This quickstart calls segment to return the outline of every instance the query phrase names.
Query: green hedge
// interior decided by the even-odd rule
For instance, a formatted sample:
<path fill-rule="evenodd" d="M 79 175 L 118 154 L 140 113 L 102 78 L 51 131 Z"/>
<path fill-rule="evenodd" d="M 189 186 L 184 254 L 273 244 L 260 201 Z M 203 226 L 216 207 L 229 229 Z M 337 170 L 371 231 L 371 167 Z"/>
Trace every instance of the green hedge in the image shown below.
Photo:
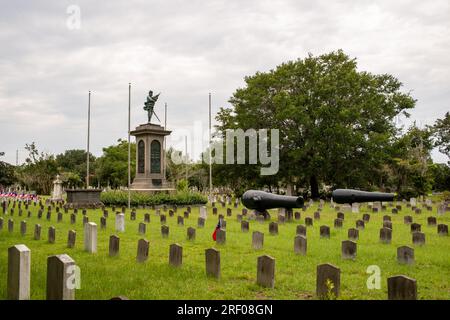
<path fill-rule="evenodd" d="M 174 204 L 179 205 L 207 204 L 207 197 L 201 194 L 192 192 L 178 192 L 174 194 L 160 193 L 150 194 L 141 192 L 131 191 L 131 206 L 145 205 L 149 206 L 166 204 L 170 205 Z M 113 205 L 120 206 L 124 206 L 128 205 L 128 191 L 107 191 L 101 193 L 101 200 L 104 204 L 109 206 Z"/>

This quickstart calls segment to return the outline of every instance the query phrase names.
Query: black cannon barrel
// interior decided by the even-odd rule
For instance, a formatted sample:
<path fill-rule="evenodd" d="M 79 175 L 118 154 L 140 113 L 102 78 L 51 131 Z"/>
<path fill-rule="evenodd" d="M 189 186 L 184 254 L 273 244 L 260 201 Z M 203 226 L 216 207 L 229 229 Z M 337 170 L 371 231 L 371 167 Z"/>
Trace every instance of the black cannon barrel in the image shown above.
<path fill-rule="evenodd" d="M 369 192 L 350 189 L 337 189 L 332 192 L 333 201 L 340 204 L 349 203 L 349 204 L 354 203 L 370 202 L 379 201 L 394 201 L 394 194 L 390 193 L 374 192 Z"/>
<path fill-rule="evenodd" d="M 303 207 L 304 201 L 302 197 L 288 196 L 277 195 L 262 191 L 256 190 L 248 190 L 243 194 L 242 199 L 243 203 L 247 208 L 257 210 L 262 212 L 268 209 L 279 208 L 299 208 Z"/>

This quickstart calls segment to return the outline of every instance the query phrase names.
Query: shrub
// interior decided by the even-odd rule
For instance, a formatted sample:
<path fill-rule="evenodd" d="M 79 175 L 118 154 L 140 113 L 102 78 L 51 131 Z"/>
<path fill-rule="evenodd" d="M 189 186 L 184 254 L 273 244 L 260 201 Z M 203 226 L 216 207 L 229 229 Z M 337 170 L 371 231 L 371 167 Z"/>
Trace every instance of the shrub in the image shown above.
<path fill-rule="evenodd" d="M 199 193 L 185 191 L 174 194 L 160 193 L 151 194 L 135 191 L 131 191 L 131 206 L 148 205 L 146 206 L 168 204 L 185 205 L 204 204 L 207 202 L 207 198 L 203 195 Z M 112 191 L 101 192 L 101 201 L 106 205 L 126 206 L 128 203 L 128 191 L 116 190 Z"/>

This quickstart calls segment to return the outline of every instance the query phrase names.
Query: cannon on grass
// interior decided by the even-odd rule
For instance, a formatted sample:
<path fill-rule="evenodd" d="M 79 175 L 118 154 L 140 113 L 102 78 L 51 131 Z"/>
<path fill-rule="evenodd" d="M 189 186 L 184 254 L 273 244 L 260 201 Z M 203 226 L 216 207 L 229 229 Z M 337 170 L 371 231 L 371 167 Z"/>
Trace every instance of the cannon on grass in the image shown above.
<path fill-rule="evenodd" d="M 280 208 L 284 208 L 288 209 L 299 208 L 303 207 L 304 203 L 303 197 L 277 195 L 262 191 L 256 190 L 248 190 L 243 194 L 242 198 L 242 202 L 247 208 L 255 210 L 255 214 L 262 215 L 266 218 L 270 217 L 269 216 L 267 209 Z"/>

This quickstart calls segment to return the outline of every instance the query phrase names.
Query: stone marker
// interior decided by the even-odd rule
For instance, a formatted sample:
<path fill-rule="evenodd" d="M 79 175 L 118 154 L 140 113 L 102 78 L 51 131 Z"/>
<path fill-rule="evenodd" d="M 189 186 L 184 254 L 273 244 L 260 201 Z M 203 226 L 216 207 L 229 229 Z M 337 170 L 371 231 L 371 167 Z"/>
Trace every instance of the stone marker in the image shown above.
<path fill-rule="evenodd" d="M 370 214 L 363 214 L 363 221 L 367 223 L 368 222 L 370 221 Z"/>
<path fill-rule="evenodd" d="M 97 226 L 94 222 L 89 222 L 85 224 L 84 229 L 84 250 L 90 253 L 96 253 L 97 251 Z"/>
<path fill-rule="evenodd" d="M 420 231 L 416 231 L 412 233 L 412 241 L 414 245 L 425 245 L 425 233 L 419 232 Z"/>
<path fill-rule="evenodd" d="M 20 230 L 21 235 L 24 236 L 25 236 L 27 228 L 27 224 L 26 221 L 21 221 Z"/>
<path fill-rule="evenodd" d="M 149 251 L 149 241 L 148 241 L 144 239 L 140 239 L 138 242 L 137 255 L 137 262 L 144 262 L 148 259 Z"/>
<path fill-rule="evenodd" d="M 232 209 L 231 208 L 227 208 L 227 216 L 232 216 Z"/>
<path fill-rule="evenodd" d="M 283 224 L 285 223 L 285 216 L 280 214 L 278 216 L 278 223 Z"/>
<path fill-rule="evenodd" d="M 51 211 L 48 211 L 46 217 L 46 218 L 49 222 L 51 219 Z"/>
<path fill-rule="evenodd" d="M 161 226 L 161 234 L 163 238 L 167 238 L 169 235 L 169 227 L 165 225 Z"/>
<path fill-rule="evenodd" d="M 118 213 L 120 214 L 116 214 L 115 221 L 115 228 L 117 232 L 124 232 L 125 230 L 125 215 L 122 213 Z"/>
<path fill-rule="evenodd" d="M 73 213 L 71 213 L 70 216 L 70 222 L 71 224 L 75 224 L 76 222 L 76 215 Z"/>
<path fill-rule="evenodd" d="M 264 255 L 257 258 L 257 284 L 261 286 L 266 287 L 273 288 L 274 286 L 275 274 L 275 259 L 267 255 Z"/>
<path fill-rule="evenodd" d="M 101 229 L 106 229 L 106 227 L 107 219 L 103 216 L 101 216 L 100 219 Z"/>
<path fill-rule="evenodd" d="M 330 228 L 327 226 L 323 225 L 321 226 L 320 227 L 320 237 L 323 238 L 330 238 Z"/>
<path fill-rule="evenodd" d="M 392 229 L 384 227 L 380 229 L 380 241 L 385 244 L 390 244 L 392 239 Z"/>
<path fill-rule="evenodd" d="M 310 217 L 306 217 L 305 220 L 305 225 L 308 226 L 313 226 L 313 219 Z"/>
<path fill-rule="evenodd" d="M 412 217 L 413 216 L 404 216 L 404 224 L 411 224 L 413 220 Z"/>
<path fill-rule="evenodd" d="M 147 212 L 144 216 L 144 222 L 146 223 L 150 223 L 150 214 L 148 213 Z"/>
<path fill-rule="evenodd" d="M 66 284 L 74 282 L 68 278 L 72 278 L 76 269 L 74 269 L 75 261 L 69 256 L 65 254 L 61 254 L 48 257 L 47 262 L 47 291 L 46 296 L 47 300 L 75 300 L 75 286 L 69 286 Z"/>
<path fill-rule="evenodd" d="M 197 227 L 199 228 L 203 228 L 205 225 L 205 218 L 199 217 L 198 220 Z"/>
<path fill-rule="evenodd" d="M 328 264 L 317 265 L 316 286 L 316 294 L 319 299 L 331 299 L 330 295 L 333 295 L 336 299 L 340 294 L 340 269 L 334 265 Z M 329 285 L 330 281 L 332 284 L 332 290 Z"/>
<path fill-rule="evenodd" d="M 436 226 L 437 222 L 437 221 L 436 217 L 428 217 L 427 220 L 428 226 Z"/>
<path fill-rule="evenodd" d="M 391 212 L 393 213 L 391 214 L 398 214 L 398 209 L 396 208 L 392 208 Z"/>
<path fill-rule="evenodd" d="M 49 226 L 48 233 L 48 242 L 53 244 L 54 243 L 55 243 L 56 234 L 56 230 L 52 225 L 50 228 Z"/>
<path fill-rule="evenodd" d="M 339 219 L 344 220 L 345 218 L 345 217 L 344 213 L 340 212 L 338 212 L 337 215 L 337 219 Z"/>
<path fill-rule="evenodd" d="M 40 224 L 36 224 L 35 226 L 34 233 L 34 240 L 40 240 L 41 234 L 41 226 Z"/>
<path fill-rule="evenodd" d="M 342 247 L 341 245 L 342 251 L 341 249 L 342 255 L 342 259 L 355 259 L 356 257 L 357 250 L 357 246 L 356 242 L 349 240 L 344 240 L 346 241 L 342 241 Z"/>
<path fill-rule="evenodd" d="M 31 257 L 31 253 L 30 249 L 23 244 L 19 244 L 8 248 L 8 263 L 7 286 L 7 299 L 12 300 L 30 300 L 30 273 Z"/>
<path fill-rule="evenodd" d="M 76 237 L 76 231 L 74 230 L 69 230 L 68 233 L 68 238 L 67 247 L 69 248 L 73 248 L 75 247 Z"/>
<path fill-rule="evenodd" d="M 221 229 L 219 229 L 216 234 L 216 243 L 219 244 L 225 244 L 226 240 L 226 231 Z"/>
<path fill-rule="evenodd" d="M 296 228 L 296 235 L 302 235 L 306 237 L 307 231 L 307 230 L 306 226 L 302 225 L 298 225 Z"/>
<path fill-rule="evenodd" d="M 392 222 L 390 221 L 384 221 L 383 223 L 383 227 L 391 229 L 393 229 L 392 226 Z"/>
<path fill-rule="evenodd" d="M 437 231 L 439 236 L 448 236 L 448 225 L 443 224 L 439 224 L 437 227 Z"/>
<path fill-rule="evenodd" d="M 398 263 L 405 264 L 413 264 L 415 259 L 414 258 L 414 249 L 410 247 L 406 246 L 402 246 L 398 248 L 397 249 L 397 259 Z"/>
<path fill-rule="evenodd" d="M 0 230 L 4 229 L 3 228 L 4 220 L 3 218 L 0 218 Z"/>
<path fill-rule="evenodd" d="M 187 219 L 189 218 L 189 214 L 191 214 L 187 211 L 185 211 L 184 214 L 184 218 Z"/>
<path fill-rule="evenodd" d="M 135 221 L 136 219 L 136 212 L 135 211 L 131 211 L 130 215 L 130 219 L 131 221 Z"/>
<path fill-rule="evenodd" d="M 176 243 L 170 245 L 169 260 L 169 264 L 175 267 L 178 267 L 182 265 L 182 246 Z"/>
<path fill-rule="evenodd" d="M 359 230 L 355 228 L 352 228 L 348 229 L 348 238 L 351 240 L 358 240 L 359 238 Z"/>
<path fill-rule="evenodd" d="M 12 233 L 14 230 L 14 223 L 13 219 L 9 219 L 8 222 L 8 231 Z"/>
<path fill-rule="evenodd" d="M 244 232 L 248 232 L 249 230 L 249 222 L 247 221 L 241 221 L 241 231 Z"/>
<path fill-rule="evenodd" d="M 275 222 L 271 222 L 269 225 L 269 233 L 272 235 L 277 235 L 278 233 L 278 224 Z"/>
<path fill-rule="evenodd" d="M 188 227 L 190 228 L 187 228 L 187 240 L 195 240 L 196 236 L 196 229 L 192 227 Z"/>
<path fill-rule="evenodd" d="M 57 222 L 61 222 L 63 218 L 63 216 L 62 212 L 58 212 L 57 217 Z"/>
<path fill-rule="evenodd" d="M 314 212 L 314 220 L 320 220 L 320 213 L 321 212 L 318 211 Z"/>
<path fill-rule="evenodd" d="M 365 228 L 365 224 L 364 220 L 357 220 L 356 223 L 356 228 L 360 230 L 363 230 Z"/>
<path fill-rule="evenodd" d="M 399 275 L 397 276 L 389 277 L 387 281 L 388 283 L 388 300 L 417 300 L 417 284 L 415 279 L 410 278 L 403 275 Z"/>
<path fill-rule="evenodd" d="M 88 222 L 89 224 L 89 217 L 87 216 L 83 216 L 83 226 L 85 226 Z"/>
<path fill-rule="evenodd" d="M 298 254 L 306 255 L 307 249 L 307 239 L 305 236 L 301 235 L 296 235 L 294 239 L 294 251 L 297 255 Z"/>
<path fill-rule="evenodd" d="M 334 221 L 334 227 L 337 228 L 342 228 L 343 224 L 343 219 L 337 218 Z"/>
<path fill-rule="evenodd" d="M 109 239 L 109 256 L 112 257 L 117 256 L 119 253 L 120 242 L 120 238 L 116 235 L 111 235 Z"/>
<path fill-rule="evenodd" d="M 200 206 L 199 211 L 199 217 L 204 219 L 205 221 L 207 217 L 207 210 L 206 206 Z"/>
<path fill-rule="evenodd" d="M 264 234 L 258 231 L 254 231 L 252 235 L 252 248 L 257 250 L 263 248 L 264 238 Z"/>
<path fill-rule="evenodd" d="M 411 226 L 411 232 L 420 232 L 421 230 L 421 225 L 417 223 L 412 223 Z"/>
<path fill-rule="evenodd" d="M 140 224 L 139 222 L 138 229 L 138 233 L 142 235 L 145 235 L 146 233 L 146 224 L 141 222 Z"/>
<path fill-rule="evenodd" d="M 296 220 L 300 220 L 301 219 L 301 215 L 300 212 L 296 211 L 294 214 L 295 221 Z"/>
<path fill-rule="evenodd" d="M 391 217 L 389 215 L 385 215 L 384 217 L 383 215 L 383 221 L 391 221 Z"/>
<path fill-rule="evenodd" d="M 205 249 L 206 274 L 209 276 L 217 278 L 220 278 L 220 252 L 217 250 L 213 248 Z"/>
<path fill-rule="evenodd" d="M 177 223 L 179 226 L 183 226 L 184 224 L 184 218 L 182 216 L 178 216 L 177 219 Z"/>

